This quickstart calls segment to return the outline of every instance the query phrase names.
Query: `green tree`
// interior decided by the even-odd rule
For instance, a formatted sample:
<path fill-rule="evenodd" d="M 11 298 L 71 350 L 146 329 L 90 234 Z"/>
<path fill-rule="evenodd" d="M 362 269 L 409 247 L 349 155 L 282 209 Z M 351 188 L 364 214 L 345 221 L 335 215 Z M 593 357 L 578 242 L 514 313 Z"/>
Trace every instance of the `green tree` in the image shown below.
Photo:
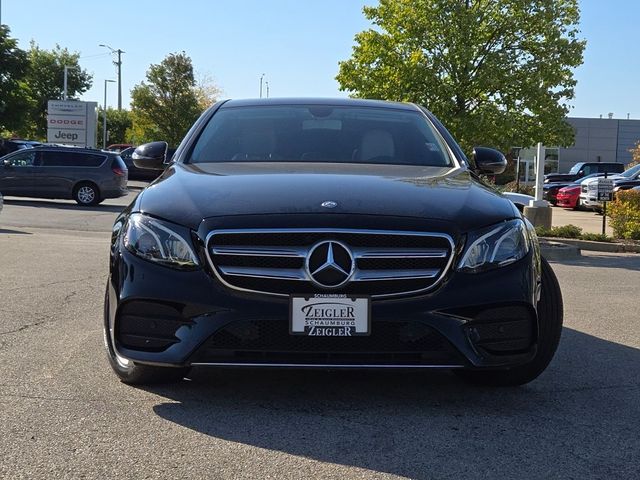
<path fill-rule="evenodd" d="M 215 82 L 214 78 L 209 73 L 205 73 L 197 76 L 195 88 L 195 91 L 198 102 L 199 108 L 203 111 L 214 104 L 218 99 L 222 92 L 218 85 Z"/>
<path fill-rule="evenodd" d="M 63 99 L 64 67 L 69 67 L 67 78 L 68 82 L 67 95 L 68 99 L 75 99 L 90 88 L 92 84 L 92 75 L 80 67 L 78 62 L 80 54 L 76 52 L 69 52 L 66 48 L 62 48 L 58 45 L 52 50 L 41 49 L 32 40 L 28 56 L 29 66 L 27 76 L 27 80 L 34 103 L 34 107 L 31 113 L 34 129 L 33 134 L 39 137 L 45 138 L 47 129 L 46 118 L 48 99 Z"/>
<path fill-rule="evenodd" d="M 192 62 L 189 56 L 183 52 L 169 55 L 159 64 L 151 65 L 146 75 L 147 81 L 135 86 L 131 91 L 133 124 L 129 137 L 138 143 L 156 140 L 164 140 L 174 147 L 178 145 L 188 130 L 201 113 L 200 98 L 194 76 Z"/>
<path fill-rule="evenodd" d="M 573 69 L 582 63 L 585 42 L 578 38 L 579 10 L 577 0 L 398 0 L 381 0 L 378 6 L 364 8 L 364 14 L 374 24 L 374 28 L 356 34 L 352 58 L 339 63 L 338 79 L 341 89 L 350 91 L 353 96 L 412 102 L 424 105 L 444 122 L 468 153 L 474 145 L 491 145 L 506 151 L 512 146 L 529 146 L 541 141 L 548 145 L 570 145 L 573 140 L 573 130 L 564 120 L 569 110 L 568 101 L 575 95 Z"/>
<path fill-rule="evenodd" d="M 119 110 L 112 108 L 107 108 L 106 112 L 107 120 L 107 128 L 108 132 L 107 141 L 107 145 L 112 144 L 116 144 L 129 143 L 128 138 L 128 132 L 132 125 L 132 116 L 130 111 L 126 110 Z M 97 131 L 98 129 L 98 146 L 103 146 L 103 109 L 99 109 L 98 116 Z"/>
<path fill-rule="evenodd" d="M 13 132 L 23 128 L 28 118 L 25 112 L 29 110 L 31 104 L 29 90 L 25 80 L 27 72 L 27 53 L 17 47 L 17 41 L 9 36 L 10 30 L 8 26 L 0 24 L 0 134 Z"/>

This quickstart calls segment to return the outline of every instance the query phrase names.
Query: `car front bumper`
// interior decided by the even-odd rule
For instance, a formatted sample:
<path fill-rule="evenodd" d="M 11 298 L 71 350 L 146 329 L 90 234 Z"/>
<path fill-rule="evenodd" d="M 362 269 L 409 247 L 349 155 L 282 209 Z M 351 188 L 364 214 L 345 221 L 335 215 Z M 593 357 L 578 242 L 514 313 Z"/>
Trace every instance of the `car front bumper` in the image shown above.
<path fill-rule="evenodd" d="M 583 206 L 587 208 L 596 209 L 602 209 L 602 202 L 597 201 L 595 193 L 592 195 L 588 193 L 580 193 L 580 201 Z"/>
<path fill-rule="evenodd" d="M 138 258 L 125 249 L 118 249 L 112 257 L 105 310 L 105 322 L 117 354 L 135 362 L 160 366 L 221 365 L 337 367 L 508 367 L 529 361 L 535 354 L 538 328 L 536 306 L 539 295 L 539 259 L 537 251 L 531 251 L 526 257 L 511 265 L 483 273 L 471 274 L 450 271 L 435 291 L 415 297 L 371 301 L 371 332 L 370 336 L 333 339 L 289 335 L 289 299 L 235 291 L 222 285 L 207 266 L 195 271 L 180 271 L 157 265 Z"/>
<path fill-rule="evenodd" d="M 557 198 L 557 206 L 565 208 L 575 208 L 579 197 L 575 195 L 559 195 L 555 198 Z"/>

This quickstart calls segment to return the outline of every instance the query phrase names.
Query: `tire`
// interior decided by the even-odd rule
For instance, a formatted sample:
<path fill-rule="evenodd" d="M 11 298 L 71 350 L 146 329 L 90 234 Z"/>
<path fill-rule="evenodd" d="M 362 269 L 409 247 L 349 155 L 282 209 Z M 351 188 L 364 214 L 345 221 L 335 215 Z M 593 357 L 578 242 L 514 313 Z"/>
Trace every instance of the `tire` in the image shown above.
<path fill-rule="evenodd" d="M 573 210 L 577 210 L 575 211 L 581 210 L 583 209 L 579 198 L 578 198 L 574 207 L 573 206 Z"/>
<path fill-rule="evenodd" d="M 112 368 L 115 373 L 123 383 L 131 385 L 147 385 L 169 383 L 177 382 L 185 377 L 189 373 L 190 367 L 162 367 L 139 364 L 118 355 L 115 351 L 111 340 L 111 336 L 109 331 L 108 290 L 105 294 L 103 333 L 105 346 L 109 362 Z"/>
<path fill-rule="evenodd" d="M 556 352 L 561 336 L 563 320 L 563 303 L 560 288 L 556 277 L 547 260 L 542 257 L 541 286 L 541 297 L 538 303 L 539 334 L 538 341 L 538 347 L 535 357 L 527 363 L 511 368 L 499 370 L 458 370 L 454 372 L 466 380 L 476 384 L 492 386 L 519 386 L 530 382 L 536 378 L 546 369 Z"/>
<path fill-rule="evenodd" d="M 74 199 L 79 205 L 90 206 L 99 204 L 102 200 L 100 196 L 100 192 L 95 184 L 88 182 L 78 183 L 74 189 L 73 194 Z"/>

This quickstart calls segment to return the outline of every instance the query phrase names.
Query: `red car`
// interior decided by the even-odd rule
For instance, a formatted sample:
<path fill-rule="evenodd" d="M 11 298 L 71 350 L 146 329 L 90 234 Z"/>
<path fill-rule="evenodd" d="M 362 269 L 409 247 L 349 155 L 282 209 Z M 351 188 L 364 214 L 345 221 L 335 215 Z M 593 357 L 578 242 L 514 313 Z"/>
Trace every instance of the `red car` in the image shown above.
<path fill-rule="evenodd" d="M 581 187 L 578 183 L 578 185 L 571 185 L 560 189 L 557 194 L 557 206 L 566 208 L 580 209 L 580 201 L 579 197 L 580 195 Z"/>

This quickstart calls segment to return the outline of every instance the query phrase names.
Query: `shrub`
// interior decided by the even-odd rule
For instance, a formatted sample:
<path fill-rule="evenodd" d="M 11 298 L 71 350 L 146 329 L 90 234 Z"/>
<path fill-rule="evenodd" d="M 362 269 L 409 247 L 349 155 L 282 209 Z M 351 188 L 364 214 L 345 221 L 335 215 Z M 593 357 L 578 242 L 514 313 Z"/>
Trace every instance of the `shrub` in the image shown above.
<path fill-rule="evenodd" d="M 580 238 L 583 240 L 597 241 L 602 242 L 612 242 L 613 238 L 607 235 L 592 233 L 583 233 Z"/>
<path fill-rule="evenodd" d="M 629 190 L 625 191 L 620 191 L 616 193 L 615 201 L 607 203 L 607 215 L 610 219 L 610 224 L 617 238 L 640 240 L 640 191 L 634 190 Z"/>
<path fill-rule="evenodd" d="M 533 186 L 525 185 L 521 182 L 519 186 L 518 193 L 521 193 L 533 196 L 535 195 L 535 189 Z M 516 181 L 514 180 L 499 187 L 500 192 L 516 192 Z"/>
<path fill-rule="evenodd" d="M 546 229 L 542 227 L 536 227 L 536 232 L 538 236 L 548 237 L 569 238 L 576 239 L 581 238 L 582 232 L 581 228 L 571 224 L 566 226 L 553 227 L 550 229 Z"/>

